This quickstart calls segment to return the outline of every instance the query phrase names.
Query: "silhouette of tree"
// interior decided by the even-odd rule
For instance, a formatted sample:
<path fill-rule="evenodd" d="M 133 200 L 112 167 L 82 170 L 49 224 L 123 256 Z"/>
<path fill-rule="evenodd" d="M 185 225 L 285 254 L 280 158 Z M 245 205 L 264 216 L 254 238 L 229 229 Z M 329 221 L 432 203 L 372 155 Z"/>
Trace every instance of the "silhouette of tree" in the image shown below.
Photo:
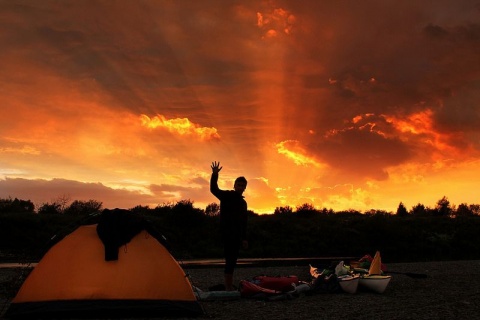
<path fill-rule="evenodd" d="M 442 196 L 444 197 L 438 201 L 435 208 L 435 212 L 434 213 L 439 216 L 444 216 L 444 217 L 453 215 L 452 214 L 452 208 L 448 199 L 446 196 Z"/>
<path fill-rule="evenodd" d="M 388 211 L 384 210 L 376 210 L 376 215 L 380 216 L 384 216 L 387 217 L 392 216 L 393 212 Z"/>
<path fill-rule="evenodd" d="M 418 204 L 412 207 L 411 212 L 412 215 L 420 217 L 423 216 L 428 216 L 428 212 L 424 205 L 419 203 Z"/>
<path fill-rule="evenodd" d="M 220 206 L 216 203 L 211 203 L 206 206 L 205 213 L 208 216 L 215 216 L 219 215 L 220 211 Z"/>
<path fill-rule="evenodd" d="M 252 210 L 247 210 L 247 216 L 250 217 L 255 217 L 259 215 Z"/>
<path fill-rule="evenodd" d="M 476 216 L 480 215 L 480 204 L 471 204 L 470 203 L 469 208 L 473 214 L 474 215 L 478 215 Z"/>
<path fill-rule="evenodd" d="M 330 208 L 331 209 L 328 209 L 324 207 L 323 209 L 318 212 L 324 215 L 331 215 L 335 214 L 334 210 Z"/>
<path fill-rule="evenodd" d="M 149 206 L 146 206 L 138 205 L 130 209 L 129 210 L 134 213 L 143 215 L 148 214 L 151 210 Z"/>
<path fill-rule="evenodd" d="M 398 216 L 408 216 L 408 212 L 406 208 L 402 202 L 400 202 L 396 212 L 397 217 Z"/>
<path fill-rule="evenodd" d="M 159 214 L 166 215 L 170 213 L 171 213 L 174 203 L 163 203 L 158 205 L 153 209 L 153 210 L 155 214 Z"/>
<path fill-rule="evenodd" d="M 59 214 L 63 213 L 62 209 L 60 204 L 55 202 L 51 203 L 50 203 L 46 202 L 48 203 L 44 203 L 39 207 L 38 212 L 38 214 Z"/>
<path fill-rule="evenodd" d="M 411 261 L 419 259 L 439 260 L 458 259 L 470 259 L 477 260 L 479 256 L 480 239 L 478 231 L 480 227 L 480 205 L 463 203 L 453 209 L 446 197 L 434 208 L 429 208 L 419 203 L 411 209 L 410 214 L 420 219 L 389 219 L 385 216 L 392 213 L 373 209 L 363 213 L 359 211 L 351 210 L 320 214 L 325 210 L 316 210 L 311 203 L 296 207 L 302 218 L 295 219 L 297 212 L 293 212 L 292 216 L 256 215 L 253 211 L 249 211 L 249 238 L 252 244 L 247 257 L 306 257 L 321 254 L 327 256 L 349 255 L 355 256 L 378 249 L 387 252 L 390 261 Z M 215 244 L 216 236 L 212 236 L 219 228 L 219 219 L 215 218 L 207 219 L 205 210 L 196 208 L 191 200 L 183 200 L 176 203 L 160 205 L 154 209 L 139 205 L 130 210 L 139 214 L 148 213 L 156 229 L 161 230 L 172 245 L 172 248 L 184 258 L 204 258 L 221 257 L 221 250 Z M 38 210 L 39 214 L 15 214 L 10 210 L 1 215 L 0 232 L 0 250 L 4 252 L 36 254 L 46 241 L 62 227 L 78 223 L 80 219 L 74 214 L 57 214 L 79 212 L 86 207 L 91 208 L 86 201 L 74 201 L 65 211 L 61 211 L 61 204 L 57 202 L 43 204 Z M 9 198 L 0 200 L 0 211 L 7 208 L 25 205 L 26 211 L 34 207 L 30 201 Z M 462 219 L 442 219 L 437 216 L 442 205 L 452 210 L 452 214 Z M 292 212 L 290 207 L 276 209 L 274 213 Z M 92 200 L 92 207 L 101 204 Z M 216 206 L 212 205 L 212 213 Z M 288 237 L 278 236 L 288 234 Z"/>
<path fill-rule="evenodd" d="M 183 225 L 193 226 L 201 222 L 205 216 L 204 211 L 193 206 L 193 201 L 189 200 L 181 200 L 176 203 L 172 208 L 171 212 L 172 214 L 172 218 L 182 222 Z"/>
<path fill-rule="evenodd" d="M 363 213 L 367 216 L 390 216 L 391 214 L 391 213 L 384 210 L 381 210 L 371 209 Z"/>
<path fill-rule="evenodd" d="M 65 194 L 63 194 L 53 201 L 53 203 L 57 204 L 59 207 L 59 211 L 60 213 L 64 213 L 65 212 L 67 208 L 71 198 L 69 195 Z"/>
<path fill-rule="evenodd" d="M 99 213 L 102 207 L 102 203 L 95 200 L 82 201 L 80 200 L 75 200 L 65 209 L 64 213 L 66 214 L 83 215 L 87 215 L 95 213 Z"/>
<path fill-rule="evenodd" d="M 455 212 L 455 216 L 460 217 L 462 217 L 473 216 L 474 214 L 471 209 L 466 203 L 461 203 L 457 208 Z"/>
<path fill-rule="evenodd" d="M 363 215 L 360 211 L 352 209 L 348 209 L 348 210 L 341 211 L 334 213 L 335 215 L 350 216 L 361 216 Z"/>
<path fill-rule="evenodd" d="M 21 200 L 17 198 L 13 199 L 9 198 L 7 199 L 0 199 L 0 213 L 34 213 L 35 209 L 35 207 L 33 203 L 29 200 Z"/>
<path fill-rule="evenodd" d="M 307 203 L 305 203 L 301 205 L 296 207 L 296 214 L 300 216 L 305 216 L 305 217 L 314 215 L 314 214 L 318 213 L 318 212 L 313 205 L 314 204 Z"/>
<path fill-rule="evenodd" d="M 293 209 L 289 206 L 284 206 L 286 207 L 276 207 L 274 211 L 274 214 L 277 215 L 286 215 L 291 214 L 293 213 Z"/>

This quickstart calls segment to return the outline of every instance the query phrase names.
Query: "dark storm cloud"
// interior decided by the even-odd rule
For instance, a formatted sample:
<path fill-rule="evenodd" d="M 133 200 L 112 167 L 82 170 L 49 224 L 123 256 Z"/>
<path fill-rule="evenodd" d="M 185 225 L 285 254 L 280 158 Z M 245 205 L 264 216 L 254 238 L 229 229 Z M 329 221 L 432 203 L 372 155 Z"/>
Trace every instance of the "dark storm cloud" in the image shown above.
<path fill-rule="evenodd" d="M 480 82 L 469 90 L 461 90 L 443 101 L 441 107 L 437 109 L 434 115 L 435 125 L 436 130 L 444 134 L 448 137 L 448 143 L 453 146 L 461 152 L 466 154 L 470 153 L 475 154 L 480 152 L 480 131 L 479 127 L 480 121 Z"/>
<path fill-rule="evenodd" d="M 435 49 L 442 49 L 440 53 L 455 56 L 448 47 L 438 48 L 429 39 L 425 39 L 424 34 L 431 38 L 438 39 L 442 35 L 449 36 L 452 28 L 454 33 L 468 35 L 468 39 L 476 39 L 476 26 L 463 21 L 456 21 L 447 15 L 441 19 L 437 18 L 444 10 L 448 11 L 450 6 L 448 2 L 440 2 L 434 7 L 426 10 L 424 6 L 405 2 L 370 1 L 363 3 L 343 2 L 344 6 L 321 2 L 314 4 L 315 16 L 304 13 L 310 27 L 302 36 L 307 56 L 318 61 L 325 61 L 323 75 L 305 74 L 307 84 L 312 86 L 311 80 L 318 83 L 318 86 L 326 86 L 329 76 L 343 83 L 349 78 L 360 83 L 373 77 L 388 86 L 390 94 L 411 92 L 416 93 L 415 89 L 428 73 L 435 72 L 436 65 L 432 64 L 429 54 Z M 329 30 L 330 35 L 322 37 L 322 30 Z M 465 52 L 470 57 L 476 55 L 475 51 Z M 330 14 L 321 19 L 322 11 Z M 457 64 L 465 63 L 462 59 L 458 59 Z M 410 95 L 410 98 L 417 99 L 418 95 Z M 348 96 L 352 96 L 355 90 L 351 90 Z M 437 21 L 442 24 L 435 25 L 432 21 Z M 451 73 L 460 72 L 452 68 Z M 313 36 L 317 36 L 317 41 L 313 41 Z M 432 80 L 442 82 L 441 78 Z"/>
<path fill-rule="evenodd" d="M 437 129 L 442 132 L 465 132 L 478 131 L 480 122 L 480 80 L 477 85 L 463 92 L 458 92 L 445 100 L 441 106 L 440 106 L 435 115 Z"/>
<path fill-rule="evenodd" d="M 430 55 L 435 69 L 433 74 L 438 79 L 432 87 L 441 99 L 440 103 L 434 105 L 434 126 L 440 132 L 451 135 L 451 144 L 460 149 L 468 150 L 472 145 L 478 150 L 478 137 L 480 118 L 480 106 L 479 99 L 480 81 L 478 76 L 480 72 L 480 65 L 477 60 L 480 55 L 480 24 L 469 23 L 450 27 L 428 26 L 424 30 L 428 37 L 431 48 Z M 472 131 L 478 133 L 472 135 Z"/>
<path fill-rule="evenodd" d="M 479 14 L 475 9 L 476 1 L 467 1 L 453 8 L 449 1 L 437 1 L 434 7 L 427 7 L 425 3 L 378 1 L 354 2 L 328 2 L 289 3 L 304 27 L 298 37 L 302 50 L 298 52 L 303 60 L 311 64 L 311 69 L 306 68 L 297 74 L 303 89 L 299 95 L 293 91 L 292 103 L 296 103 L 308 117 L 289 117 L 286 126 L 299 127 L 308 125 L 314 132 L 323 133 L 337 129 L 337 136 L 323 140 L 309 150 L 330 163 L 335 163 L 335 159 L 351 159 L 358 163 L 358 172 L 364 170 L 369 175 L 381 177 L 383 168 L 411 159 L 421 139 L 401 139 L 402 133 L 397 132 L 387 138 L 364 129 L 345 129 L 345 123 L 359 115 L 368 113 L 390 115 L 400 118 L 428 110 L 434 113 L 432 128 L 446 135 L 451 131 L 451 136 L 445 140 L 453 148 L 467 149 L 474 144 L 478 134 L 461 135 L 462 130 L 479 132 L 478 123 L 479 106 L 478 102 L 480 41 Z M 379 171 L 361 165 L 370 157 Z M 351 169 L 346 160 L 340 164 Z M 301 98 L 307 94 L 312 98 L 307 100 Z"/>
<path fill-rule="evenodd" d="M 368 130 L 371 128 L 350 128 L 345 130 L 339 131 L 317 143 L 310 145 L 309 148 L 321 159 L 331 166 L 335 170 L 345 171 L 352 175 L 359 177 L 363 176 L 380 180 L 384 180 L 389 177 L 385 169 L 391 166 L 398 165 L 411 158 L 412 153 L 408 146 L 397 138 L 387 138 L 374 131 Z"/>
<path fill-rule="evenodd" d="M 444 38 L 448 35 L 448 31 L 443 28 L 439 26 L 433 25 L 430 24 L 424 28 L 425 34 L 429 37 L 433 38 L 434 39 L 440 39 Z"/>
<path fill-rule="evenodd" d="M 12 36 L 5 40 L 8 45 L 7 54 L 21 55 L 32 65 L 43 68 L 44 74 L 57 76 L 74 81 L 87 92 L 92 90 L 88 87 L 95 84 L 101 90 L 110 94 L 111 99 L 121 106 L 137 112 L 151 112 L 158 109 L 158 101 L 168 100 L 170 94 L 159 89 L 183 88 L 183 97 L 190 95 L 195 100 L 188 88 L 190 84 L 169 41 L 164 38 L 162 29 L 157 26 L 148 6 L 142 4 L 137 6 L 123 2 L 117 4 L 106 1 L 90 2 L 69 2 L 64 7 L 60 4 L 22 6 L 18 13 L 19 19 L 7 26 Z M 125 4 L 131 9 L 127 15 L 124 9 Z M 111 12 L 117 12 L 119 16 L 114 16 Z"/>

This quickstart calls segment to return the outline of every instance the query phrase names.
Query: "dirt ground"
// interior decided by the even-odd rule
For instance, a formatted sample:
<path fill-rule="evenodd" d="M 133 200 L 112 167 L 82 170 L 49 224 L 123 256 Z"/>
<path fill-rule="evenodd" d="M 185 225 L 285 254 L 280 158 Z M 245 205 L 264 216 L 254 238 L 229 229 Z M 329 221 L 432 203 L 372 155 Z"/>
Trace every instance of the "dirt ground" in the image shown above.
<path fill-rule="evenodd" d="M 388 264 L 388 270 L 392 272 L 392 279 L 385 292 L 381 294 L 360 290 L 354 294 L 347 293 L 302 295 L 294 299 L 268 302 L 242 298 L 230 301 L 201 301 L 206 314 L 203 318 L 252 320 L 263 319 L 367 319 L 475 319 L 480 318 L 480 261 L 447 261 L 443 262 L 408 263 Z M 301 280 L 310 281 L 308 264 L 299 266 L 265 267 L 250 267 L 238 268 L 235 275 L 236 282 L 243 279 L 250 279 L 257 275 L 297 275 Z M 0 269 L 0 310 L 2 315 L 21 284 L 18 280 L 19 269 Z M 203 290 L 222 282 L 222 268 L 206 268 L 204 269 L 185 269 L 191 280 L 193 285 Z M 403 273 L 425 274 L 427 278 L 414 278 Z"/>

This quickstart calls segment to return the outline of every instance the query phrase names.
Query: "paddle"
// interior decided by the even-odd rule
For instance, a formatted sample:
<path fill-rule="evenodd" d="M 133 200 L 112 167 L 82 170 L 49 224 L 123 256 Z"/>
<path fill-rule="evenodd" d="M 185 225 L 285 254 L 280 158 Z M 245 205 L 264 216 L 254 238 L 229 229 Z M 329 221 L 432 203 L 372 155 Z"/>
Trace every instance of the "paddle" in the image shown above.
<path fill-rule="evenodd" d="M 400 274 L 405 275 L 409 277 L 419 279 L 423 279 L 428 277 L 427 274 L 418 273 L 404 272 L 388 271 L 385 273 L 396 274 Z"/>

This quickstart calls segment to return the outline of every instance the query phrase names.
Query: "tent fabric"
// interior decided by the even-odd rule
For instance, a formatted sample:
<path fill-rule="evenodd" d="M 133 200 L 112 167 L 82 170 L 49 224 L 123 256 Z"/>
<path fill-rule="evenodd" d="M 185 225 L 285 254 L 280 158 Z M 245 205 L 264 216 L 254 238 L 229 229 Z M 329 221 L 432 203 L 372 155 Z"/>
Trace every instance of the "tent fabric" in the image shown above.
<path fill-rule="evenodd" d="M 80 227 L 50 249 L 27 278 L 12 302 L 7 313 L 8 317 L 31 315 L 61 315 L 66 313 L 72 316 L 87 315 L 91 313 L 95 318 L 104 313 L 108 317 L 113 317 L 114 311 L 131 310 L 139 312 L 136 316 L 153 313 L 159 316 L 173 312 L 179 315 L 201 315 L 203 311 L 195 296 L 188 278 L 183 270 L 167 249 L 158 240 L 145 230 L 137 234 L 129 243 L 119 250 L 118 260 L 106 261 L 104 247 L 96 232 L 96 224 Z"/>

